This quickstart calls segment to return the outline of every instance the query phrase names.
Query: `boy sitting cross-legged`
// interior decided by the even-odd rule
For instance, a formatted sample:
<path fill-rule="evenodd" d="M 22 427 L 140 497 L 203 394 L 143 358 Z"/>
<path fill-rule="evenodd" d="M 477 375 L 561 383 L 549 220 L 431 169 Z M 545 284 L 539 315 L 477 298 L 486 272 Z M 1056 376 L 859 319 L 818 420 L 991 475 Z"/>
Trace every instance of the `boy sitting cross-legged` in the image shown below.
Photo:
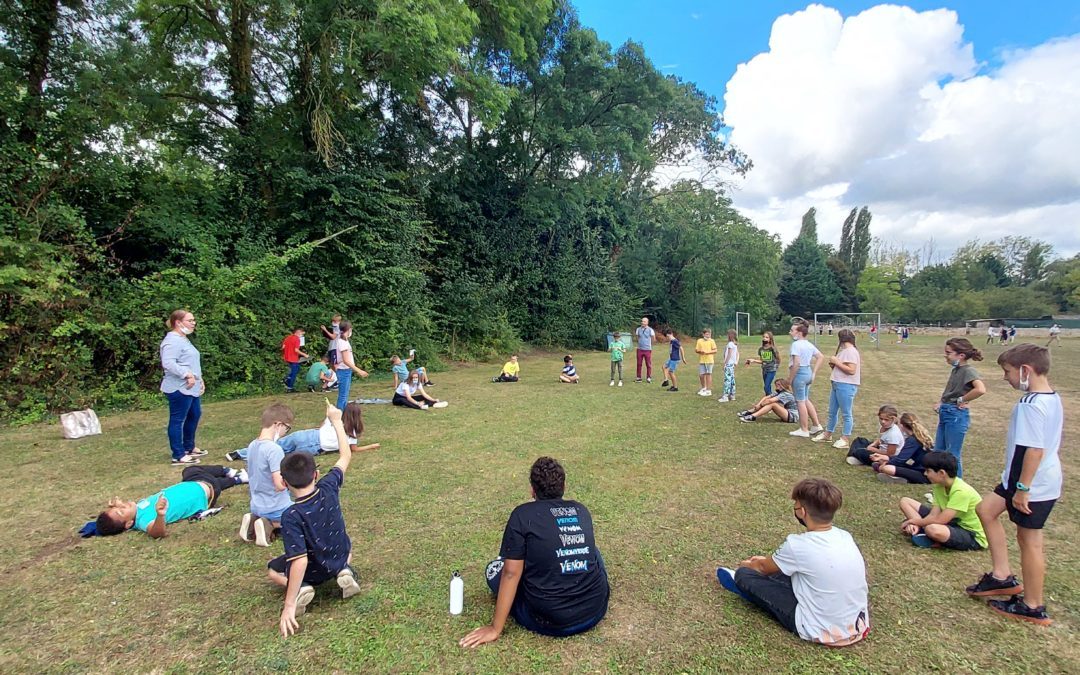
<path fill-rule="evenodd" d="M 933 506 L 929 507 L 909 497 L 901 498 L 900 508 L 905 517 L 900 530 L 911 536 L 912 544 L 925 548 L 936 546 L 958 550 L 978 550 L 987 547 L 987 542 L 983 527 L 976 512 L 976 507 L 982 500 L 975 489 L 957 476 L 957 459 L 952 454 L 940 451 L 927 453 L 922 459 L 924 474 L 933 486 Z"/>
<path fill-rule="evenodd" d="M 211 507 L 224 490 L 247 481 L 246 472 L 213 465 L 185 467 L 182 475 L 183 482 L 173 485 L 139 501 L 124 501 L 117 497 L 110 499 L 106 510 L 100 513 L 96 521 L 97 534 L 104 536 L 118 534 L 132 528 L 143 532 L 156 539 L 166 537 L 166 525 L 186 519 Z"/>
<path fill-rule="evenodd" d="M 339 493 L 352 453 L 343 427 L 341 410 L 328 404 L 326 414 L 338 437 L 340 456 L 336 464 L 320 480 L 313 456 L 307 453 L 291 453 L 281 463 L 281 473 L 295 501 L 283 514 L 281 524 L 285 553 L 267 563 L 270 581 L 285 589 L 285 600 L 279 623 L 282 636 L 287 637 L 298 629 L 296 618 L 303 613 L 314 597 L 315 587 L 335 577 L 345 599 L 361 592 L 350 564 L 352 557 L 350 540 L 346 532 L 339 499 Z"/>
<path fill-rule="evenodd" d="M 1045 559 L 1043 552 L 1043 527 L 1061 492 L 1063 477 L 1059 454 L 1063 425 L 1063 408 L 1061 399 L 1049 383 L 1050 353 L 1046 348 L 1031 344 L 1020 344 L 1001 353 L 997 360 L 1004 372 L 1004 379 L 1023 394 L 1013 409 L 1007 433 L 1004 468 L 1000 484 L 985 496 L 976 510 L 988 538 L 993 568 L 965 590 L 971 596 L 1012 596 L 1007 600 L 992 600 L 988 603 L 993 610 L 1004 615 L 1042 625 L 1052 624 L 1044 604 Z M 999 519 L 1005 511 L 1016 526 L 1024 585 L 1011 572 L 1004 528 Z"/>
<path fill-rule="evenodd" d="M 791 497 L 794 501 L 794 518 L 808 530 L 804 533 L 790 535 L 772 556 L 753 556 L 741 562 L 738 569 L 718 568 L 717 576 L 723 587 L 756 605 L 771 615 L 788 630 L 805 640 L 838 647 L 852 644 L 866 637 L 870 627 L 865 563 L 859 549 L 849 533 L 831 524 L 834 514 L 842 506 L 842 494 L 839 488 L 826 479 L 807 478 L 794 485 Z"/>

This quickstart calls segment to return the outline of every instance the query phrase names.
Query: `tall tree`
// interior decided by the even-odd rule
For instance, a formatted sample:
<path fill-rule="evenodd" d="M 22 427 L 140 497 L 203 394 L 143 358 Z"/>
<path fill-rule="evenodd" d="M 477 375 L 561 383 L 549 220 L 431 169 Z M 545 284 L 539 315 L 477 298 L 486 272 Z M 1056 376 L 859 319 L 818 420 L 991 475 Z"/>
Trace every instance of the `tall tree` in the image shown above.
<path fill-rule="evenodd" d="M 779 285 L 778 302 L 782 310 L 789 315 L 810 318 L 814 312 L 829 312 L 836 311 L 843 306 L 843 293 L 836 283 L 827 263 L 824 251 L 809 237 L 799 236 L 784 250 L 781 260 L 781 276 Z"/>
<path fill-rule="evenodd" d="M 807 239 L 812 242 L 817 243 L 816 207 L 810 207 L 807 212 L 803 215 L 800 230 L 798 237 Z"/>
<path fill-rule="evenodd" d="M 858 207 L 854 207 L 851 211 L 843 223 L 840 244 L 838 254 L 839 259 L 844 262 L 850 272 L 852 260 L 854 241 L 854 227 L 858 211 Z"/>
<path fill-rule="evenodd" d="M 868 262 L 871 242 L 870 226 L 872 215 L 867 206 L 863 206 L 859 211 L 855 222 L 852 240 L 852 249 L 850 266 L 852 274 L 857 282 L 860 278 Z"/>

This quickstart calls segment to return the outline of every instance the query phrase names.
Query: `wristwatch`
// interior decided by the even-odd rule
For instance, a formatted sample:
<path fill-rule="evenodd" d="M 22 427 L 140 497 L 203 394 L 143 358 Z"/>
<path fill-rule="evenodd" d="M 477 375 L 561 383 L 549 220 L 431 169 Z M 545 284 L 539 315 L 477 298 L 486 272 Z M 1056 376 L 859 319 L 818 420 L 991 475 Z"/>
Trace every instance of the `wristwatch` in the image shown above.
<path fill-rule="evenodd" d="M 965 402 L 963 396 L 958 396 L 955 401 L 955 404 L 959 406 Z"/>
<path fill-rule="evenodd" d="M 1022 492 L 1030 492 L 1030 486 L 1028 486 L 1019 481 L 1015 481 L 1015 486 L 1016 490 Z"/>

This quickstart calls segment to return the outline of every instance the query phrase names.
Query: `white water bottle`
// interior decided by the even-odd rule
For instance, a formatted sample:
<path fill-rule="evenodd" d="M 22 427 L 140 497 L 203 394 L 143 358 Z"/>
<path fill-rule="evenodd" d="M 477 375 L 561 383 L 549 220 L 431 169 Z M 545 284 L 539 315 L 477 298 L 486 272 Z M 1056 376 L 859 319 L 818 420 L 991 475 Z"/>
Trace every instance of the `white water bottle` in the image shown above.
<path fill-rule="evenodd" d="M 455 571 L 452 576 L 450 584 L 450 611 L 451 615 L 460 615 L 463 610 L 463 601 L 464 587 L 463 580 L 459 572 Z"/>

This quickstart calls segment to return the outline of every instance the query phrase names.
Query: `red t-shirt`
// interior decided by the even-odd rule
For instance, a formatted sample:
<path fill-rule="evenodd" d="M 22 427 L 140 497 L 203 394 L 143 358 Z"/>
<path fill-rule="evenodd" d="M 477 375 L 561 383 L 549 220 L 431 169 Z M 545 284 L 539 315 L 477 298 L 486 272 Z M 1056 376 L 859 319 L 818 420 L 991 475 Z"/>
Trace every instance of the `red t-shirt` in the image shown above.
<path fill-rule="evenodd" d="M 289 363 L 295 363 L 299 362 L 299 356 L 298 351 L 300 347 L 300 337 L 294 334 L 291 334 L 283 340 L 282 347 L 284 360 Z"/>

